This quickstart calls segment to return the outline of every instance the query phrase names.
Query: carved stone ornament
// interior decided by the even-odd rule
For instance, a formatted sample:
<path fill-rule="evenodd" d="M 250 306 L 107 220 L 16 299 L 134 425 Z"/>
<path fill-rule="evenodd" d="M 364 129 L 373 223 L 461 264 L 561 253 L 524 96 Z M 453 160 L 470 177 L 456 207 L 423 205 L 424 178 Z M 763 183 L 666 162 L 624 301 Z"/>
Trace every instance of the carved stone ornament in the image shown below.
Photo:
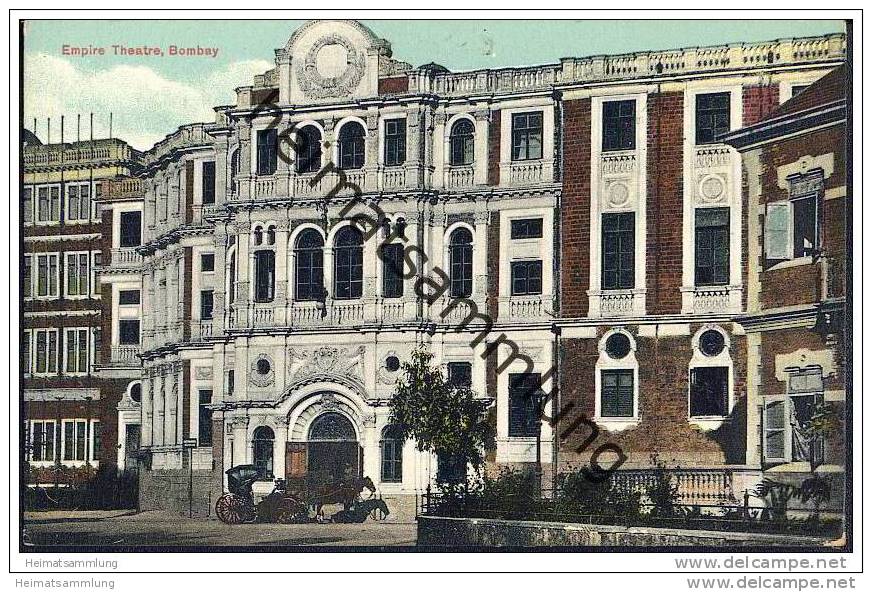
<path fill-rule="evenodd" d="M 260 354 L 251 365 L 249 376 L 249 380 L 252 385 L 263 388 L 272 385 L 275 380 L 275 373 L 274 366 L 270 357 L 265 354 Z"/>
<path fill-rule="evenodd" d="M 344 376 L 363 382 L 363 357 L 365 350 L 364 345 L 356 348 L 340 348 L 324 346 L 308 350 L 291 349 L 288 356 L 289 364 L 289 382 L 293 383 L 315 374 L 322 374 Z"/>
<path fill-rule="evenodd" d="M 700 180 L 699 185 L 699 195 L 703 202 L 712 203 L 722 201 L 726 194 L 726 184 L 723 178 L 718 175 L 707 175 Z"/>
<path fill-rule="evenodd" d="M 331 34 L 318 39 L 307 52 L 304 60 L 297 65 L 297 77 L 303 93 L 310 98 L 318 99 L 348 96 L 357 88 L 365 72 L 365 56 L 357 51 L 350 41 L 338 34 Z M 338 61 L 346 66 L 332 75 L 319 70 L 319 66 L 324 67 L 330 61 L 334 62 Z"/>

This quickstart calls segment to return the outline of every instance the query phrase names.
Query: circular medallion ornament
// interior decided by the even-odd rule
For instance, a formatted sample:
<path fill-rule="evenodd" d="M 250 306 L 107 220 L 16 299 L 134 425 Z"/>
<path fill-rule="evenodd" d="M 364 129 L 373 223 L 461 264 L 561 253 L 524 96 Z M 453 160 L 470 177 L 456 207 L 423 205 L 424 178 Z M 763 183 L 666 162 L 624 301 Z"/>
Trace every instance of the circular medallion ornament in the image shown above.
<path fill-rule="evenodd" d="M 702 179 L 699 188 L 700 194 L 703 200 L 707 202 L 716 202 L 721 200 L 725 194 L 726 187 L 724 181 L 721 177 L 714 175 L 709 175 Z"/>
<path fill-rule="evenodd" d="M 339 35 L 331 34 L 320 38 L 311 46 L 304 59 L 297 67 L 297 75 L 301 89 L 308 98 L 329 98 L 349 95 L 356 89 L 365 72 L 365 56 L 357 50 L 349 40 Z"/>
<path fill-rule="evenodd" d="M 271 359 L 266 354 L 260 354 L 252 364 L 249 378 L 252 385 L 260 387 L 265 387 L 270 385 L 274 382 L 275 374 Z"/>
<path fill-rule="evenodd" d="M 700 351 L 705 355 L 709 357 L 713 357 L 718 355 L 725 349 L 725 340 L 723 335 L 718 331 L 711 329 L 704 332 L 700 335 L 699 342 Z"/>
<path fill-rule="evenodd" d="M 611 207 L 623 207 L 629 202 L 630 194 L 628 186 L 623 183 L 617 182 L 610 185 L 608 191 L 608 202 Z"/>

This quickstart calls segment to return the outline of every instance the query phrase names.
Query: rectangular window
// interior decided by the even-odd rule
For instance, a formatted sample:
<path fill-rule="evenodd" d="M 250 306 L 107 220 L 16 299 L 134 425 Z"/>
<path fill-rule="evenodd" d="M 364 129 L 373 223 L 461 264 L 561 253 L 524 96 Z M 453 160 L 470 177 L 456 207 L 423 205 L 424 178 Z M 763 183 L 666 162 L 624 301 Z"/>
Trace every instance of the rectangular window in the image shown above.
<path fill-rule="evenodd" d="M 617 213 L 603 214 L 602 221 L 602 290 L 625 289 L 630 289 L 634 287 L 634 245 L 635 213 Z"/>
<path fill-rule="evenodd" d="M 209 320 L 213 319 L 214 293 L 212 290 L 202 290 L 200 296 L 200 316 L 201 320 Z"/>
<path fill-rule="evenodd" d="M 530 219 L 517 219 L 511 221 L 511 239 L 525 239 L 542 238 L 543 234 L 543 222 L 542 218 L 532 218 Z"/>
<path fill-rule="evenodd" d="M 541 394 L 541 375 L 537 373 L 509 374 L 509 437 L 534 437 L 539 433 L 540 425 L 540 419 L 538 411 L 539 403 L 538 398 Z"/>
<path fill-rule="evenodd" d="M 602 151 L 635 150 L 635 100 L 623 100 L 621 101 L 611 101 L 603 103 Z"/>
<path fill-rule="evenodd" d="M 724 285 L 729 283 L 730 241 L 729 208 L 698 208 L 695 212 L 695 282 L 696 286 Z"/>
<path fill-rule="evenodd" d="M 543 117 L 542 112 L 531 112 L 527 113 L 512 114 L 512 160 L 517 161 L 542 159 L 543 127 Z"/>
<path fill-rule="evenodd" d="M 211 253 L 205 253 L 201 255 L 201 272 L 214 272 L 215 255 Z"/>
<path fill-rule="evenodd" d="M 601 406 L 600 413 L 601 417 L 613 417 L 618 418 L 635 417 L 634 400 L 634 381 L 633 370 L 601 370 Z"/>
<path fill-rule="evenodd" d="M 55 421 L 49 420 L 47 421 L 41 420 L 31 422 L 30 435 L 30 457 L 31 461 L 40 462 L 56 462 L 55 449 L 55 443 L 56 439 L 55 430 Z"/>
<path fill-rule="evenodd" d="M 696 144 L 706 144 L 718 141 L 718 137 L 730 131 L 730 92 L 702 94 L 696 95 Z"/>
<path fill-rule="evenodd" d="M 257 132 L 257 175 L 273 175 L 277 168 L 277 129 L 266 129 Z"/>
<path fill-rule="evenodd" d="M 401 244 L 397 243 L 382 245 L 383 277 L 383 298 L 397 298 L 403 296 L 403 249 Z"/>
<path fill-rule="evenodd" d="M 75 222 L 88 221 L 90 218 L 90 207 L 91 203 L 90 186 L 86 184 L 82 185 L 71 184 L 67 186 L 67 197 L 66 220 L 70 222 Z"/>
<path fill-rule="evenodd" d="M 58 370 L 58 329 L 34 329 L 35 340 L 35 374 L 47 375 L 48 374 L 56 374 Z"/>
<path fill-rule="evenodd" d="M 255 302 L 271 302 L 274 297 L 275 271 L 275 255 L 273 251 L 262 250 L 255 252 Z"/>
<path fill-rule="evenodd" d="M 64 373 L 72 375 L 79 374 L 86 374 L 88 371 L 88 357 L 89 349 L 87 328 L 64 329 L 65 353 Z"/>
<path fill-rule="evenodd" d="M 23 190 L 22 200 L 23 220 L 24 224 L 28 225 L 33 223 L 33 211 L 34 207 L 33 196 L 33 187 L 25 187 Z"/>
<path fill-rule="evenodd" d="M 234 394 L 235 386 L 235 370 L 229 370 L 227 373 L 227 392 L 230 397 Z"/>
<path fill-rule="evenodd" d="M 697 367 L 690 370 L 690 417 L 723 417 L 729 414 L 729 384 L 727 367 Z"/>
<path fill-rule="evenodd" d="M 56 222 L 60 222 L 60 190 L 59 186 L 42 186 L 37 188 L 37 221 L 45 223 Z"/>
<path fill-rule="evenodd" d="M 97 420 L 93 420 L 91 426 L 92 433 L 91 438 L 91 461 L 99 461 L 101 444 L 101 423 Z"/>
<path fill-rule="evenodd" d="M 65 254 L 66 260 L 66 296 L 87 296 L 89 292 L 90 276 L 88 266 L 90 253 L 69 253 Z"/>
<path fill-rule="evenodd" d="M 386 433 L 381 442 L 381 457 L 382 461 L 381 474 L 381 481 L 384 483 L 402 483 L 402 455 L 403 441 Z"/>
<path fill-rule="evenodd" d="M 404 163 L 406 156 L 406 119 L 391 119 L 385 121 L 384 154 L 385 166 L 397 166 Z"/>
<path fill-rule="evenodd" d="M 798 258 L 812 255 L 819 246 L 818 233 L 818 225 L 817 194 L 806 196 L 791 200 L 793 217 L 793 257 Z"/>
<path fill-rule="evenodd" d="M 205 205 L 210 205 L 215 203 L 216 188 L 215 167 L 215 161 L 204 161 L 202 165 L 202 203 Z"/>
<path fill-rule="evenodd" d="M 86 454 L 89 454 L 89 437 L 86 420 L 63 420 L 63 460 L 73 462 L 86 460 Z"/>
<path fill-rule="evenodd" d="M 198 442 L 199 446 L 212 446 L 212 410 L 208 407 L 212 401 L 212 390 L 199 390 L 198 421 Z"/>
<path fill-rule="evenodd" d="M 140 321 L 137 319 L 123 319 L 119 321 L 119 345 L 139 345 L 140 341 Z"/>
<path fill-rule="evenodd" d="M 59 296 L 58 284 L 59 264 L 59 254 L 54 253 L 52 254 L 37 254 L 37 296 L 42 297 L 55 297 Z"/>
<path fill-rule="evenodd" d="M 119 290 L 119 305 L 136 305 L 140 304 L 140 290 Z"/>
<path fill-rule="evenodd" d="M 141 224 L 142 214 L 138 211 L 130 211 L 128 212 L 121 212 L 120 217 L 120 228 L 119 247 L 126 248 L 141 246 Z"/>
<path fill-rule="evenodd" d="M 472 364 L 468 362 L 449 362 L 447 365 L 448 377 L 448 381 L 455 386 L 463 388 L 471 388 L 472 382 Z"/>
<path fill-rule="evenodd" d="M 22 373 L 27 374 L 32 373 L 32 346 L 31 342 L 32 338 L 32 332 L 28 330 L 22 331 L 20 352 L 21 354 L 21 365 Z"/>
<path fill-rule="evenodd" d="M 512 295 L 533 295 L 542 293 L 542 263 L 540 259 L 535 261 L 517 261 L 511 263 L 511 277 Z"/>
<path fill-rule="evenodd" d="M 33 255 L 24 255 L 23 260 L 22 285 L 22 294 L 25 299 L 33 297 Z"/>

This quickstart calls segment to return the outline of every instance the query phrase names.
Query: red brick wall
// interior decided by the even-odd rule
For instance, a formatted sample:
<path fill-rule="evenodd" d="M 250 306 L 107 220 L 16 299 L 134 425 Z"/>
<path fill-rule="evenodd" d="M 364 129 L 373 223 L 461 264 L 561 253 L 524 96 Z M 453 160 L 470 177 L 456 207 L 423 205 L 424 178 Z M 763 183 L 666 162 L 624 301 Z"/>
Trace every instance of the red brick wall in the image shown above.
<path fill-rule="evenodd" d="M 191 333 L 190 323 L 192 318 L 192 292 L 193 288 L 192 284 L 193 272 L 193 255 L 191 247 L 184 247 L 184 269 L 183 273 L 184 283 L 182 296 L 183 300 L 183 308 L 182 315 L 184 338 L 186 340 L 190 339 L 190 331 Z"/>
<path fill-rule="evenodd" d="M 742 122 L 742 127 L 755 124 L 761 120 L 779 106 L 779 86 L 776 84 L 760 85 L 742 87 L 742 105 L 743 109 Z"/>
<path fill-rule="evenodd" d="M 396 76 L 398 77 L 381 78 L 378 82 L 378 92 L 380 95 L 387 94 L 404 93 L 408 91 L 408 76 Z"/>
<path fill-rule="evenodd" d="M 183 196 L 186 225 L 192 223 L 193 219 L 193 206 L 194 184 L 194 162 L 190 160 L 185 162 L 185 190 Z"/>
<path fill-rule="evenodd" d="M 563 192 L 561 200 L 560 283 L 561 288 L 560 317 L 583 317 L 588 313 L 589 265 L 590 237 L 591 103 L 590 99 L 566 101 L 563 106 L 564 112 L 563 149 Z"/>
<path fill-rule="evenodd" d="M 647 244 L 646 248 L 647 286 L 647 312 L 654 314 L 670 314 L 681 313 L 681 300 L 683 236 L 682 232 L 683 190 L 683 93 L 678 92 L 648 94 L 647 197 Z M 641 278 L 636 278 L 637 286 L 641 285 Z"/>
<path fill-rule="evenodd" d="M 500 179 L 500 149 L 501 127 L 501 110 L 491 111 L 490 118 L 488 141 L 488 185 L 499 185 Z"/>
<path fill-rule="evenodd" d="M 610 432 L 602 427 L 596 440 L 582 452 L 576 452 L 591 432 L 589 428 L 582 425 L 560 442 L 560 463 L 563 468 L 582 466 L 587 463 L 592 452 L 602 444 L 615 443 L 629 458 L 623 468 L 649 465 L 651 453 L 657 453 L 661 461 L 671 466 L 695 466 L 745 463 L 746 398 L 746 344 L 743 336 L 732 335 L 730 339 L 734 381 L 732 421 L 727 422 L 720 428 L 705 432 L 688 422 L 688 397 L 689 363 L 692 356 L 692 336 L 700 325 L 691 325 L 691 336 L 636 337 L 639 368 L 639 425 L 621 432 Z M 571 402 L 576 406 L 555 428 L 562 437 L 581 412 L 590 419 L 595 413 L 595 365 L 598 358 L 597 339 L 567 339 L 562 341 L 561 392 L 563 409 Z"/>
<path fill-rule="evenodd" d="M 487 314 L 495 321 L 498 316 L 499 303 L 500 235 L 500 216 L 499 212 L 493 212 L 490 216 L 490 223 L 488 227 L 487 266 L 487 271 L 488 277 L 487 284 Z"/>
<path fill-rule="evenodd" d="M 182 438 L 190 437 L 191 407 L 190 403 L 191 391 L 191 360 L 182 360 L 182 420 Z"/>
<path fill-rule="evenodd" d="M 760 227 L 765 229 L 765 203 L 788 199 L 787 190 L 778 186 L 777 171 L 779 167 L 796 162 L 805 155 L 816 156 L 834 153 L 834 172 L 824 183 L 825 189 L 833 189 L 845 185 L 845 126 L 837 126 L 779 142 L 763 148 L 760 158 L 763 207 L 761 209 Z M 780 269 L 766 269 L 765 252 L 758 263 L 763 272 L 761 276 L 761 303 L 764 308 L 771 308 L 812 303 L 820 299 L 822 265 L 818 263 Z M 841 265 L 845 255 L 845 198 L 822 200 L 824 248 L 836 265 Z"/>

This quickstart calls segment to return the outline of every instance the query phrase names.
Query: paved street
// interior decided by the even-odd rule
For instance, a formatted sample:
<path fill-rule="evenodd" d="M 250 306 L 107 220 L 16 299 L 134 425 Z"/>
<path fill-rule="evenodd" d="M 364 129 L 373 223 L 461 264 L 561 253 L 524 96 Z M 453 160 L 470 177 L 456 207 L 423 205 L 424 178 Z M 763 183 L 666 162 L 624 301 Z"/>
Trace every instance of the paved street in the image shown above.
<path fill-rule="evenodd" d="M 416 525 L 412 523 L 367 522 L 362 524 L 296 524 L 292 525 L 262 524 L 226 525 L 215 519 L 190 519 L 160 512 L 121 515 L 117 512 L 101 513 L 27 513 L 25 523 L 30 541 L 36 545 L 87 545 L 129 547 L 134 546 L 148 551 L 148 547 L 189 546 L 414 546 L 416 542 Z"/>

